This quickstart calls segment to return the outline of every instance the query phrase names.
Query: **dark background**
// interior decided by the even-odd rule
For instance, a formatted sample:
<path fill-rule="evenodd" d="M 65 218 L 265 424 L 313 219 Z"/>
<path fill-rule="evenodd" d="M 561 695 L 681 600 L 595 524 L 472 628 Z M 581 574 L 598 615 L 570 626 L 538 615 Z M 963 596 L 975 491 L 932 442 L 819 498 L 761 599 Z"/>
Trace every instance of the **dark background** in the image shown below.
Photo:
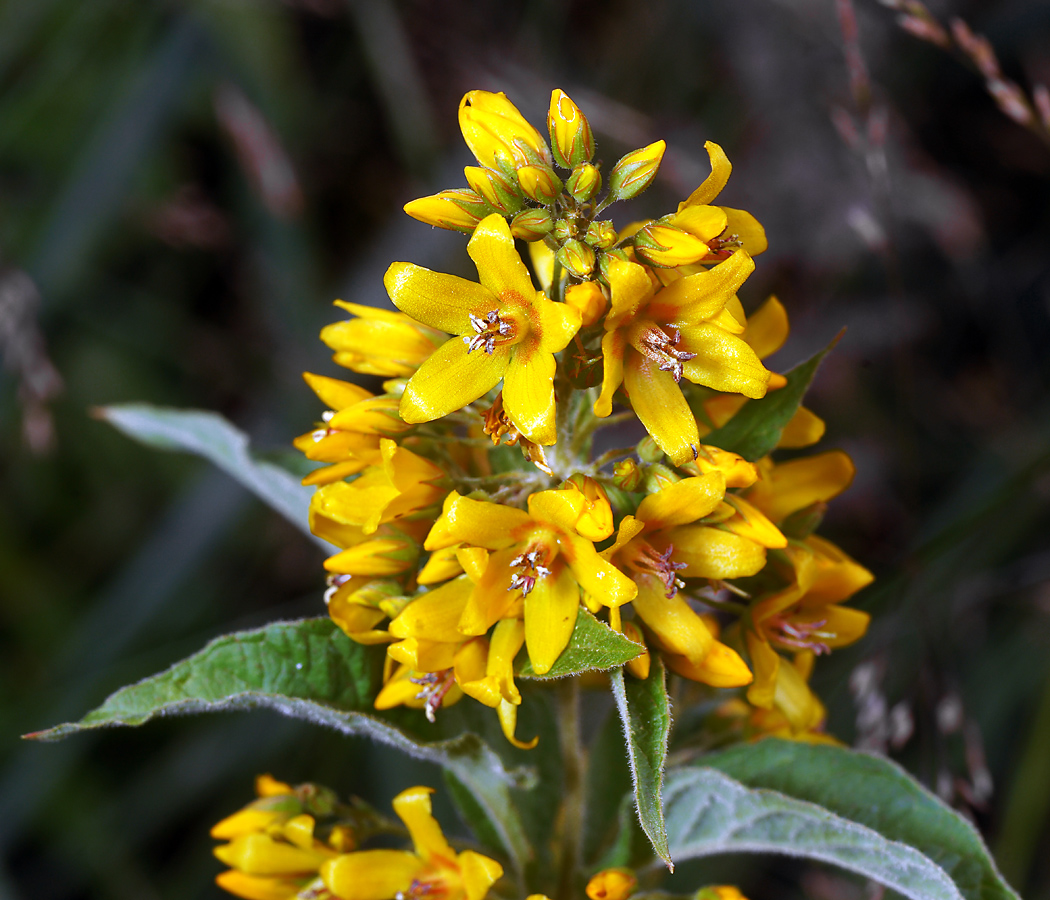
<path fill-rule="evenodd" d="M 782 371 L 850 328 L 820 373 L 807 404 L 829 422 L 823 447 L 851 452 L 860 472 L 852 489 L 833 504 L 823 531 L 879 576 L 856 603 L 876 615 L 867 639 L 819 664 L 816 679 L 838 737 L 889 753 L 979 823 L 1012 883 L 1028 898 L 1050 898 L 1050 403 L 1050 147 L 1003 115 L 965 61 L 899 31 L 890 10 L 858 0 L 859 46 L 870 73 L 872 108 L 852 90 L 833 0 L 531 2 L 279 0 L 10 0 L 0 3 L 0 386 L 0 594 L 2 730 L 0 899 L 217 897 L 207 827 L 249 799 L 255 772 L 361 792 L 384 807 L 399 788 L 437 775 L 364 745 L 267 713 L 173 720 L 46 745 L 19 744 L 16 735 L 77 717 L 122 684 L 159 670 L 224 631 L 322 611 L 320 552 L 206 463 L 144 449 L 89 416 L 91 406 L 133 400 L 222 411 L 266 449 L 283 452 L 320 412 L 299 372 L 336 373 L 315 333 L 336 316 L 332 299 L 384 304 L 381 274 L 394 258 L 470 275 L 462 237 L 413 222 L 399 209 L 408 199 L 464 183 L 460 169 L 472 161 L 457 132 L 456 103 L 468 89 L 503 90 L 539 126 L 552 88 L 563 87 L 590 117 L 607 167 L 623 152 L 664 137 L 670 146 L 657 185 L 633 207 L 634 216 L 667 212 L 708 173 L 704 140 L 720 142 L 736 167 L 722 202 L 750 210 L 765 224 L 771 244 L 741 297 L 750 309 L 774 291 L 788 307 L 794 334 L 771 364 Z M 991 39 L 1007 74 L 1026 87 L 1050 79 L 1050 5 L 1040 1 L 960 2 L 935 5 L 941 20 L 959 14 Z M 752 859 L 694 877 L 734 877 L 752 895 L 860 900 L 864 887 L 824 869 Z M 849 142 L 846 121 L 873 122 L 874 141 Z"/>

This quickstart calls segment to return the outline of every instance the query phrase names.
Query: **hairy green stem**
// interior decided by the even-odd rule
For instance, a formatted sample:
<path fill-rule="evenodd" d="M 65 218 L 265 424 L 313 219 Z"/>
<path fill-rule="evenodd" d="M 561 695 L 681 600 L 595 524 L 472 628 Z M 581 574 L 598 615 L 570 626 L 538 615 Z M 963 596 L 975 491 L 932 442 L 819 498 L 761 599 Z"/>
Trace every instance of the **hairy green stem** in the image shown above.
<path fill-rule="evenodd" d="M 586 755 L 580 732 L 579 709 L 579 678 L 561 679 L 557 684 L 557 714 L 562 762 L 563 786 L 563 801 L 559 850 L 557 900 L 576 900 L 578 893 L 576 889 L 576 875 L 578 867 L 584 820 L 584 793 L 586 778 Z"/>

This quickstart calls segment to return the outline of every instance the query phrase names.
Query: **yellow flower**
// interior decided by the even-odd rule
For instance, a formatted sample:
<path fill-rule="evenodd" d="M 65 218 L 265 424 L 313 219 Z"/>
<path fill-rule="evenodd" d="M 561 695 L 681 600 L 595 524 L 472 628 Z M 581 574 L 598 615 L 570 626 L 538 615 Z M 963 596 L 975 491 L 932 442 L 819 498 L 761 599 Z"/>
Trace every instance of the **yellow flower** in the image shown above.
<path fill-rule="evenodd" d="M 776 296 L 771 296 L 756 312 L 745 320 L 741 309 L 739 313 L 742 323 L 746 320 L 746 329 L 741 336 L 762 360 L 779 350 L 789 335 L 789 325 L 786 311 Z M 781 448 L 799 448 L 812 445 L 822 439 L 825 429 L 825 422 L 808 409 L 800 406 L 783 430 L 777 445 Z M 719 394 L 704 401 L 704 411 L 715 428 L 721 428 L 747 403 L 747 398 L 733 394 Z M 786 384 L 786 379 L 774 372 L 769 383 L 769 390 L 776 390 Z"/>
<path fill-rule="evenodd" d="M 841 451 L 831 451 L 776 464 L 767 457 L 756 462 L 761 478 L 744 493 L 748 500 L 775 522 L 780 522 L 788 516 L 814 504 L 826 502 L 846 490 L 852 482 L 856 470 L 849 456 Z"/>
<path fill-rule="evenodd" d="M 342 900 L 422 900 L 438 896 L 442 900 L 483 900 L 489 889 L 504 873 L 499 863 L 475 851 L 467 850 L 457 854 L 449 845 L 431 811 L 430 788 L 414 787 L 399 794 L 393 801 L 394 809 L 409 831 L 414 845 L 414 851 L 386 849 L 365 850 L 341 855 L 324 863 L 321 868 L 321 877 L 326 888 Z"/>
<path fill-rule="evenodd" d="M 356 474 L 369 465 L 380 465 L 382 461 L 380 446 L 381 437 L 399 434 L 412 427 L 403 421 L 397 412 L 399 400 L 390 395 L 376 396 L 356 384 L 303 372 L 303 377 L 328 408 L 322 417 L 323 425 L 297 438 L 292 442 L 308 459 L 331 464 L 312 471 L 302 480 L 305 485 L 325 484 Z"/>
<path fill-rule="evenodd" d="M 437 194 L 410 201 L 403 208 L 406 213 L 421 222 L 445 229 L 471 233 L 481 219 L 491 211 L 488 199 L 478 191 L 467 189 L 452 189 L 443 191 Z"/>
<path fill-rule="evenodd" d="M 637 887 L 637 877 L 627 868 L 613 868 L 603 870 L 595 874 L 588 882 L 585 891 L 589 900 L 627 900 Z"/>
<path fill-rule="evenodd" d="M 591 498 L 572 483 L 567 488 L 533 493 L 528 499 L 528 511 L 493 503 L 469 499 L 452 492 L 423 547 L 433 552 L 459 543 L 493 552 L 463 611 L 458 630 L 468 636 L 484 634 L 498 620 L 512 616 L 512 607 L 523 600 L 526 645 L 535 673 L 546 674 L 568 644 L 577 617 L 581 589 L 603 605 L 614 607 L 631 600 L 637 591 L 633 582 L 596 552 L 590 535 L 608 537 L 612 532 L 611 516 L 593 507 L 608 503 L 602 498 Z M 608 521 L 607 531 L 602 531 L 601 521 Z"/>
<path fill-rule="evenodd" d="M 756 398 L 764 396 L 770 376 L 751 347 L 737 335 L 744 330 L 725 306 L 755 266 L 747 254 L 741 250 L 713 269 L 684 277 L 659 290 L 643 266 L 618 260 L 611 261 L 608 270 L 612 298 L 602 343 L 604 376 L 601 393 L 593 409 L 599 418 L 611 414 L 613 394 L 623 382 L 634 410 L 662 451 L 679 465 L 696 458 L 700 439 L 696 421 L 677 384 L 681 378 L 716 389 Z"/>
<path fill-rule="evenodd" d="M 498 170 L 501 158 L 517 167 L 528 165 L 538 160 L 550 165 L 554 161 L 543 137 L 521 114 L 502 92 L 498 93 L 476 90 L 467 93 L 461 100 L 459 108 L 459 124 L 468 147 L 481 164 L 490 169 Z"/>
<path fill-rule="evenodd" d="M 812 534 L 802 542 L 790 545 L 784 552 L 788 565 L 779 567 L 781 576 L 789 581 L 788 586 L 755 601 L 749 611 L 749 626 L 745 632 L 748 651 L 755 671 L 755 681 L 748 693 L 749 702 L 759 707 L 772 708 L 778 691 L 785 690 L 777 676 L 784 662 L 774 648 L 792 651 L 811 651 L 819 655 L 854 642 L 864 635 L 870 620 L 870 614 L 839 605 L 873 580 L 871 573 L 829 542 Z"/>
<path fill-rule="evenodd" d="M 587 119 L 577 105 L 561 89 L 552 91 L 548 114 L 548 130 L 551 137 L 554 154 L 557 163 L 565 168 L 571 169 L 580 164 L 588 163 L 594 155 L 595 145 L 593 134 Z"/>
<path fill-rule="evenodd" d="M 359 526 L 365 535 L 373 534 L 380 524 L 405 517 L 438 503 L 446 493 L 446 489 L 436 485 L 446 475 L 439 466 L 383 437 L 380 441 L 381 465 L 368 467 L 352 482 L 337 482 L 320 487 L 311 499 L 311 514 L 323 517 L 342 525 Z"/>
<path fill-rule="evenodd" d="M 480 224 L 468 244 L 468 251 L 478 268 L 480 284 L 406 263 L 394 263 L 386 273 L 385 284 L 395 305 L 419 320 L 458 336 L 448 341 L 422 365 L 408 383 L 400 404 L 400 414 L 407 423 L 421 423 L 440 418 L 480 398 L 503 380 L 504 409 L 520 432 L 536 444 L 551 445 L 556 439 L 553 378 L 556 366 L 554 355 L 565 347 L 580 327 L 580 312 L 569 305 L 554 303 L 536 289 L 517 252 L 507 223 L 495 213 Z"/>
<path fill-rule="evenodd" d="M 353 314 L 356 318 L 331 324 L 323 328 L 320 334 L 322 341 L 335 351 L 333 359 L 336 363 L 359 373 L 393 377 L 408 377 L 433 353 L 444 337 L 442 333 L 415 322 L 407 316 L 397 312 L 337 300 L 334 304 Z"/>
<path fill-rule="evenodd" d="M 722 507 L 726 481 L 719 471 L 702 476 L 682 479 L 643 499 L 635 516 L 626 516 L 620 526 L 616 542 L 601 555 L 631 574 L 639 590 L 631 606 L 650 632 L 672 669 L 690 678 L 720 687 L 739 686 L 751 682 L 751 674 L 743 660 L 732 649 L 716 640 L 708 624 L 678 592 L 682 577 L 731 578 L 754 574 L 765 564 L 765 547 L 754 539 L 719 528 L 697 523 Z"/>

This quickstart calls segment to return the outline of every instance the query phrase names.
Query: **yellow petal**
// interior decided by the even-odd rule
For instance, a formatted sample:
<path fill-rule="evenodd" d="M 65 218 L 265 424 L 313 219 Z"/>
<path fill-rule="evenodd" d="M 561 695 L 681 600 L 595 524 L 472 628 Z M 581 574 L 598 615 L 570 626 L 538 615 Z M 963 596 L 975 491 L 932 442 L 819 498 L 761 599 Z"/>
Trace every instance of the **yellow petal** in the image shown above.
<path fill-rule="evenodd" d="M 697 663 L 684 656 L 666 655 L 665 661 L 670 669 L 683 677 L 718 688 L 740 687 L 751 683 L 753 679 L 751 671 L 736 651 L 719 641 L 715 641 L 701 662 Z"/>
<path fill-rule="evenodd" d="M 478 222 L 485 207 L 481 197 L 465 189 L 444 190 L 437 194 L 415 199 L 405 204 L 403 208 L 406 213 L 417 220 L 433 226 L 470 233 Z"/>
<path fill-rule="evenodd" d="M 711 173 L 699 187 L 683 202 L 679 206 L 679 212 L 690 206 L 710 204 L 726 185 L 732 171 L 732 167 L 722 148 L 717 144 L 711 141 L 707 141 L 704 146 L 708 153 L 712 169 Z"/>
<path fill-rule="evenodd" d="M 392 301 L 397 308 L 418 321 L 452 334 L 469 334 L 473 331 L 469 314 L 482 315 L 499 306 L 498 297 L 485 287 L 475 282 L 452 275 L 437 272 L 406 262 L 395 262 L 390 265 L 384 277 L 384 285 Z"/>
<path fill-rule="evenodd" d="M 565 303 L 574 308 L 580 313 L 582 326 L 589 326 L 594 324 L 602 318 L 608 306 L 608 301 L 598 282 L 594 281 L 588 281 L 569 286 L 565 293 Z"/>
<path fill-rule="evenodd" d="M 549 291 L 552 283 L 555 257 L 554 252 L 542 241 L 533 241 L 528 244 L 528 249 L 533 270 L 536 274 L 541 286 L 545 291 Z"/>
<path fill-rule="evenodd" d="M 825 713 L 823 706 L 810 689 L 801 675 L 794 666 L 781 664 L 777 672 L 774 704 L 786 716 L 794 731 L 799 732 L 811 730 L 819 726 L 824 719 Z"/>
<path fill-rule="evenodd" d="M 671 221 L 677 227 L 707 242 L 720 235 L 726 229 L 727 219 L 726 215 L 720 208 L 707 205 L 695 205 L 688 207 L 675 215 Z"/>
<path fill-rule="evenodd" d="M 356 403 L 336 413 L 328 422 L 328 428 L 335 430 L 342 430 L 367 434 L 395 435 L 408 430 L 411 426 L 399 418 L 398 411 L 399 398 L 390 396 L 380 396 Z"/>
<path fill-rule="evenodd" d="M 694 460 L 700 439 L 695 418 L 671 373 L 659 369 L 659 365 L 633 350 L 628 356 L 624 370 L 624 380 L 634 411 L 661 450 L 677 465 Z"/>
<path fill-rule="evenodd" d="M 354 575 L 379 576 L 397 574 L 415 567 L 417 556 L 407 541 L 392 539 L 380 539 L 362 543 L 347 549 L 325 560 L 324 567 L 329 572 Z"/>
<path fill-rule="evenodd" d="M 557 353 L 564 349 L 576 334 L 582 323 L 582 312 L 570 303 L 554 303 L 541 294 L 537 294 L 532 314 L 536 319 L 530 328 L 539 336 L 539 350 L 550 353 Z"/>
<path fill-rule="evenodd" d="M 268 826 L 284 818 L 284 814 L 271 809 L 260 809 L 248 807 L 222 820 L 211 828 L 210 833 L 211 837 L 222 840 L 231 840 L 242 835 L 265 831 Z"/>
<path fill-rule="evenodd" d="M 674 544 L 673 559 L 688 564 L 682 573 L 684 577 L 696 577 L 720 580 L 754 575 L 764 567 L 766 556 L 765 548 L 751 540 L 720 529 L 696 525 L 684 525 L 653 536 L 652 543 L 659 550 L 666 550 L 667 546 Z"/>
<path fill-rule="evenodd" d="M 580 587 L 594 599 L 609 607 L 617 607 L 632 600 L 637 592 L 637 587 L 631 579 L 597 553 L 592 542 L 570 532 L 559 535 L 559 542 L 562 553 Z"/>
<path fill-rule="evenodd" d="M 337 592 L 328 605 L 329 616 L 349 637 L 359 643 L 369 645 L 388 642 L 393 639 L 388 632 L 375 630 L 375 626 L 387 616 L 382 610 L 347 601 L 341 598 L 341 592 Z"/>
<path fill-rule="evenodd" d="M 492 214 L 481 221 L 467 245 L 468 252 L 477 267 L 481 284 L 505 304 L 504 294 L 516 295 L 521 303 L 533 304 L 537 293 L 527 269 L 517 251 L 507 221 L 500 214 Z"/>
<path fill-rule="evenodd" d="M 408 423 L 418 424 L 440 418 L 473 402 L 495 387 L 503 376 L 509 359 L 509 350 L 505 347 L 496 347 L 493 353 L 488 355 L 482 347 L 472 351 L 462 338 L 456 337 L 448 341 L 425 361 L 413 375 L 406 386 L 399 409 L 401 417 Z"/>
<path fill-rule="evenodd" d="M 422 640 L 411 637 L 391 644 L 387 649 L 387 653 L 390 658 L 418 672 L 440 672 L 453 667 L 458 644 Z"/>
<path fill-rule="evenodd" d="M 556 367 L 554 355 L 538 350 L 529 353 L 523 344 L 514 348 L 504 376 L 503 399 L 505 411 L 512 422 L 530 441 L 545 446 L 553 445 L 557 438 L 555 423 L 555 400 L 553 383 Z"/>
<path fill-rule="evenodd" d="M 287 878 L 271 878 L 248 875 L 242 872 L 231 869 L 216 876 L 216 884 L 225 891 L 245 900 L 294 900 L 299 893 L 301 881 Z"/>
<path fill-rule="evenodd" d="M 457 626 L 474 586 L 468 578 L 462 576 L 417 597 L 391 622 L 388 631 L 396 638 L 416 637 L 433 641 L 458 642 L 463 639 Z"/>
<path fill-rule="evenodd" d="M 528 742 L 519 741 L 515 735 L 516 729 L 518 706 L 505 700 L 501 700 L 498 709 L 498 714 L 502 730 L 505 737 L 512 745 L 520 749 L 532 749 L 538 744 L 539 736 L 535 736 Z"/>
<path fill-rule="evenodd" d="M 744 338 L 760 358 L 764 359 L 780 349 L 789 335 L 789 324 L 786 310 L 775 296 L 770 296 L 764 304 L 748 318 Z"/>
<path fill-rule="evenodd" d="M 754 681 L 747 693 L 748 701 L 755 706 L 765 709 L 771 709 L 774 703 L 778 673 L 781 666 L 781 658 L 766 641 L 753 632 L 748 631 L 746 637 L 747 648 L 754 672 Z"/>
<path fill-rule="evenodd" d="M 514 608 L 521 600 L 518 591 L 510 589 L 513 570 L 510 563 L 520 552 L 520 546 L 499 550 L 492 554 L 483 574 L 476 584 L 473 592 L 464 608 L 457 627 L 462 636 L 472 636 L 484 634 L 498 621 L 512 615 Z"/>
<path fill-rule="evenodd" d="M 773 523 L 757 509 L 741 497 L 728 494 L 725 501 L 737 511 L 735 516 L 723 522 L 723 527 L 742 537 L 747 538 L 769 549 L 779 549 L 787 546 L 787 539 Z"/>
<path fill-rule="evenodd" d="M 417 583 L 425 585 L 445 581 L 462 573 L 463 569 L 456 557 L 458 547 L 453 546 L 433 552 L 424 566 L 417 575 Z"/>
<path fill-rule="evenodd" d="M 609 331 L 602 338 L 603 378 L 600 396 L 594 403 L 594 414 L 598 417 L 603 418 L 611 415 L 613 396 L 623 381 L 624 354 L 627 346 L 625 330 Z"/>
<path fill-rule="evenodd" d="M 476 90 L 468 93 L 462 98 L 459 108 L 459 124 L 468 147 L 481 164 L 492 169 L 499 169 L 497 158 L 502 156 L 518 165 L 528 164 L 530 160 L 514 142 L 521 140 L 547 163 L 552 162 L 547 144 L 539 133 L 521 114 L 502 92 L 496 93 Z"/>
<path fill-rule="evenodd" d="M 374 395 L 361 386 L 337 379 L 305 372 L 302 377 L 322 401 L 328 409 L 339 410 L 364 400 L 371 399 Z"/>
<path fill-rule="evenodd" d="M 696 384 L 700 384 L 722 391 L 742 394 L 753 399 L 760 398 L 765 395 L 770 375 L 752 349 L 740 338 L 714 325 L 702 323 L 698 325 L 681 325 L 681 349 L 694 353 L 697 357 L 685 361 L 683 367 L 684 377 Z"/>
<path fill-rule="evenodd" d="M 651 531 L 692 522 L 709 514 L 718 505 L 725 493 L 725 479 L 721 472 L 715 471 L 707 475 L 682 479 L 659 491 L 644 498 L 637 509 L 637 517 L 645 522 L 647 530 Z"/>
<path fill-rule="evenodd" d="M 531 524 L 531 517 L 525 511 L 501 504 L 461 497 L 457 492 L 453 491 L 446 498 L 441 515 L 435 523 L 424 544 L 425 549 L 431 551 L 449 547 L 460 542 L 493 550 L 506 547 L 515 542 L 514 533 Z"/>
<path fill-rule="evenodd" d="M 800 406 L 783 430 L 777 444 L 777 448 L 800 448 L 810 446 L 820 441 L 824 435 L 826 426 L 823 420 L 807 408 Z"/>
<path fill-rule="evenodd" d="M 412 884 L 425 870 L 425 864 L 415 855 L 405 851 L 385 849 L 375 849 L 344 854 L 324 864 L 321 868 L 320 874 L 325 886 L 341 900 L 390 900 L 399 894 L 408 892 Z"/>
<path fill-rule="evenodd" d="M 408 829 L 413 841 L 416 852 L 422 859 L 429 860 L 436 855 L 448 859 L 454 858 L 454 854 L 432 814 L 431 800 L 432 788 L 418 786 L 407 789 L 396 796 L 392 802 L 393 808 Z"/>
<path fill-rule="evenodd" d="M 520 704 L 521 696 L 513 680 L 514 670 L 514 661 L 525 640 L 525 623 L 518 619 L 504 619 L 497 623 L 493 631 L 486 667 L 486 675 L 494 678 L 503 699 L 514 704 Z"/>
<path fill-rule="evenodd" d="M 537 579 L 535 585 L 525 598 L 525 640 L 534 671 L 539 675 L 546 674 L 568 644 L 574 627 L 579 609 L 579 588 L 569 568 L 561 565 L 551 574 Z"/>
<path fill-rule="evenodd" d="M 503 868 L 498 862 L 472 850 L 466 850 L 459 854 L 457 859 L 467 900 L 483 900 L 491 886 L 503 876 Z"/>
<path fill-rule="evenodd" d="M 605 321 L 605 330 L 610 331 L 618 328 L 638 311 L 653 295 L 653 285 L 645 269 L 638 264 L 613 258 L 608 265 L 608 279 L 610 286 L 611 306 Z"/>
<path fill-rule="evenodd" d="M 832 451 L 779 464 L 772 468 L 768 477 L 763 477 L 747 493 L 748 500 L 760 509 L 774 522 L 780 521 L 787 516 L 816 502 L 830 500 L 846 489 L 853 480 L 855 468 L 848 455 L 840 451 Z"/>
<path fill-rule="evenodd" d="M 638 592 L 633 602 L 634 610 L 654 636 L 661 649 L 672 654 L 685 657 L 697 663 L 701 662 L 714 644 L 714 638 L 702 619 L 678 593 L 668 599 L 662 583 L 652 575 L 642 575 L 638 577 Z"/>
<path fill-rule="evenodd" d="M 873 574 L 856 562 L 835 545 L 815 535 L 811 535 L 805 542 L 814 552 L 815 569 L 812 580 L 803 602 L 806 607 L 837 602 L 848 598 L 874 580 Z"/>
<path fill-rule="evenodd" d="M 287 843 L 275 841 L 266 834 L 253 833 L 237 837 L 230 843 L 214 848 L 214 855 L 228 865 L 251 875 L 275 875 L 310 874 L 317 871 L 330 854 L 313 850 L 305 850 Z"/>
<path fill-rule="evenodd" d="M 659 292 L 647 307 L 647 315 L 659 322 L 677 324 L 693 324 L 712 317 L 722 311 L 728 300 L 739 288 L 754 270 L 755 266 L 749 255 L 739 249 L 723 262 L 709 270 L 696 273 L 677 280 Z"/>
<path fill-rule="evenodd" d="M 721 207 L 727 218 L 726 234 L 730 236 L 735 236 L 750 255 L 757 255 L 768 249 L 768 243 L 763 226 L 749 213 L 745 211 L 725 207 Z"/>

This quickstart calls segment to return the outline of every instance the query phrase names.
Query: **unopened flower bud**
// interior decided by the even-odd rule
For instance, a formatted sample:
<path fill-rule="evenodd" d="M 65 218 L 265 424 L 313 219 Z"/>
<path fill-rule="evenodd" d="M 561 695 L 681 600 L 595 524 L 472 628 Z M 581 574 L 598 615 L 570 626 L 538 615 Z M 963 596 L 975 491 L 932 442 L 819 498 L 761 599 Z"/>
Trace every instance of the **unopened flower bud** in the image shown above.
<path fill-rule="evenodd" d="M 658 170 L 667 144 L 662 140 L 627 154 L 618 161 L 609 175 L 610 196 L 615 200 L 630 199 L 641 193 L 653 182 Z"/>
<path fill-rule="evenodd" d="M 609 221 L 597 221 L 591 223 L 588 228 L 585 241 L 593 247 L 601 249 L 608 249 L 612 247 L 618 239 L 618 235 L 615 229 Z"/>
<path fill-rule="evenodd" d="M 561 192 L 563 186 L 561 181 L 553 170 L 548 166 L 539 164 L 519 167 L 517 171 L 518 180 L 521 188 L 527 196 L 536 201 L 545 204 L 551 203 Z"/>
<path fill-rule="evenodd" d="M 562 489 L 575 489 L 584 500 L 575 523 L 575 528 L 578 534 L 592 541 L 600 541 L 612 535 L 614 531 L 613 513 L 606 493 L 601 484 L 591 477 L 576 473 L 569 478 Z"/>
<path fill-rule="evenodd" d="M 710 252 L 708 245 L 701 239 L 669 224 L 650 223 L 638 232 L 634 238 L 635 251 L 638 257 L 653 266 L 668 268 L 693 264 L 707 256 Z"/>
<path fill-rule="evenodd" d="M 552 234 L 559 244 L 564 244 L 566 241 L 575 236 L 575 229 L 571 222 L 564 219 L 557 219 L 554 224 Z"/>
<path fill-rule="evenodd" d="M 565 243 L 555 256 L 563 267 L 578 278 L 587 278 L 594 269 L 595 261 L 595 254 L 593 249 L 587 245 L 575 239 L 571 239 Z"/>
<path fill-rule="evenodd" d="M 657 445 L 651 436 L 647 435 L 637 444 L 637 452 L 639 457 L 643 463 L 656 463 L 663 459 L 663 452 Z"/>
<path fill-rule="evenodd" d="M 600 171 L 593 165 L 589 163 L 584 163 L 575 167 L 566 184 L 568 191 L 579 202 L 586 202 L 592 199 L 601 188 L 602 182 Z"/>
<path fill-rule="evenodd" d="M 523 210 L 514 216 L 510 224 L 512 235 L 516 238 L 530 242 L 542 240 L 546 235 L 551 233 L 554 224 L 548 210 L 531 208 Z"/>
<path fill-rule="evenodd" d="M 681 480 L 680 476 L 663 464 L 654 463 L 645 467 L 644 489 L 648 493 L 656 493 Z"/>
<path fill-rule="evenodd" d="M 604 314 L 608 304 L 607 300 L 599 284 L 593 280 L 570 286 L 565 292 L 565 303 L 579 310 L 583 327 L 595 324 Z"/>
<path fill-rule="evenodd" d="M 613 484 L 628 492 L 633 492 L 637 491 L 643 479 L 643 470 L 634 459 L 628 458 L 617 462 L 613 465 Z"/>
<path fill-rule="evenodd" d="M 459 109 L 459 122 L 465 141 L 473 154 L 485 166 L 492 169 L 498 168 L 497 156 L 507 156 L 517 165 L 527 165 L 533 161 L 532 157 L 537 156 L 548 164 L 551 160 L 550 152 L 543 137 L 521 114 L 504 94 L 477 90 L 467 93 L 461 101 Z"/>
<path fill-rule="evenodd" d="M 493 211 L 484 198 L 473 190 L 465 189 L 453 189 L 411 201 L 404 206 L 404 211 L 417 220 L 436 227 L 472 233 L 479 221 Z"/>
<path fill-rule="evenodd" d="M 592 131 L 585 116 L 572 100 L 560 89 L 555 89 L 552 93 L 548 116 L 548 127 L 555 161 L 565 168 L 571 168 L 591 159 L 595 151 L 595 144 Z"/>
<path fill-rule="evenodd" d="M 524 201 L 516 182 L 510 181 L 499 171 L 478 167 L 465 167 L 464 173 L 470 187 L 486 201 L 492 209 L 504 213 L 512 213 L 521 209 Z"/>

